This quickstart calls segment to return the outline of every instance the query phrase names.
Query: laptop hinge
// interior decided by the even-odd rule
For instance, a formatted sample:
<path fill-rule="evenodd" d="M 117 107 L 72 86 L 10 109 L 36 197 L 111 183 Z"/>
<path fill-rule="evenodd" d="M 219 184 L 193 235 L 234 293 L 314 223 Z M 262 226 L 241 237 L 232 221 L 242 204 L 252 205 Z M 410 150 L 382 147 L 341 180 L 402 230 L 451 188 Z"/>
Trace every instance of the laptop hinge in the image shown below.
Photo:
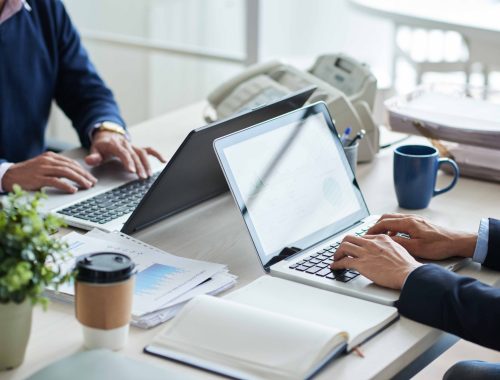
<path fill-rule="evenodd" d="M 301 251 L 301 249 L 296 247 L 285 247 L 279 254 L 271 259 L 266 265 L 264 269 L 268 272 L 270 267 L 275 264 Z"/>

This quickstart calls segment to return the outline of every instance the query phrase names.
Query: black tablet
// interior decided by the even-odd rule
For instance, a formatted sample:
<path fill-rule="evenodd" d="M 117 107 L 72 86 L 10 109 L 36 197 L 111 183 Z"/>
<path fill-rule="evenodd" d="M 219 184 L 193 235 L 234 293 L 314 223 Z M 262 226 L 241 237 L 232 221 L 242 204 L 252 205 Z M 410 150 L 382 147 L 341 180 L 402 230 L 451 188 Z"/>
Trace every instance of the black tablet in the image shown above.
<path fill-rule="evenodd" d="M 292 93 L 277 101 L 204 126 L 190 132 L 136 208 L 122 228 L 122 233 L 131 234 L 167 217 L 228 191 L 228 187 L 213 149 L 213 140 L 289 112 L 302 107 L 315 90 L 316 86 L 311 86 L 297 92 Z"/>

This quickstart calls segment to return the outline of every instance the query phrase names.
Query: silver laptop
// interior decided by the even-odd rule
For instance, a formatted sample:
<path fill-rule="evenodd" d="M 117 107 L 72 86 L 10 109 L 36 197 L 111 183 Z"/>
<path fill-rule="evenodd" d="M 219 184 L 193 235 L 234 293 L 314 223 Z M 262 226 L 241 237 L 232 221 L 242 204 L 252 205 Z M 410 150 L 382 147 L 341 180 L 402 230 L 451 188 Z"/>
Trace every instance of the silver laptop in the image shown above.
<path fill-rule="evenodd" d="M 332 272 L 329 268 L 335 251 L 346 234 L 363 235 L 377 220 L 378 216 L 370 215 L 355 177 L 346 157 L 331 118 L 324 103 L 320 102 L 221 138 L 214 141 L 214 148 L 234 198 L 241 212 L 264 269 L 271 275 L 391 306 L 399 297 L 399 292 L 377 286 L 354 270 Z M 452 270 L 458 269 L 462 261 L 458 259 L 439 263 Z"/>

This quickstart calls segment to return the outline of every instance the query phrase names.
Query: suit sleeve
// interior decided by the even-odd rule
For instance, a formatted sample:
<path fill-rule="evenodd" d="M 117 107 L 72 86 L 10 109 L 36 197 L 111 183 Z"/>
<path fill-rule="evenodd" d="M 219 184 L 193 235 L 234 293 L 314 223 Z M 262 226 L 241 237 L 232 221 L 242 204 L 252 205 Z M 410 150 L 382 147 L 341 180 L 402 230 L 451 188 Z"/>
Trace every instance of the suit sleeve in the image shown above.
<path fill-rule="evenodd" d="M 419 267 L 411 273 L 405 283 L 399 301 L 395 304 L 402 315 L 416 321 L 451 333 L 470 341 L 500 351 L 500 330 L 497 325 L 500 320 L 500 290 L 486 285 L 474 279 L 462 276 L 448 271 L 439 266 L 430 264 Z"/>
<path fill-rule="evenodd" d="M 55 1 L 55 8 L 57 24 L 59 66 L 55 94 L 55 100 L 62 110 L 71 120 L 79 136 L 82 146 L 89 147 L 90 143 L 89 135 L 95 124 L 104 121 L 109 121 L 117 123 L 125 128 L 125 124 L 122 118 L 112 93 L 106 86 L 91 62 L 86 51 L 81 43 L 79 35 L 72 23 L 61 1 Z"/>
<path fill-rule="evenodd" d="M 489 268 L 500 271 L 500 221 L 489 217 L 488 247 L 488 249 L 486 257 L 483 263 L 483 265 Z"/>

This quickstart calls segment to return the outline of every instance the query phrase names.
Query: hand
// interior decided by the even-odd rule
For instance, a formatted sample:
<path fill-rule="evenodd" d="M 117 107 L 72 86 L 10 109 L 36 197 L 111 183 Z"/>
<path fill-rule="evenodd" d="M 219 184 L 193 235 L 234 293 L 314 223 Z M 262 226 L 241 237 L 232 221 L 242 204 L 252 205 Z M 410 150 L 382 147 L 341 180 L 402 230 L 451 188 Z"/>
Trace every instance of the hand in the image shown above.
<path fill-rule="evenodd" d="M 440 260 L 455 256 L 472 257 L 474 252 L 478 235 L 455 231 L 434 225 L 423 218 L 415 215 L 391 214 L 387 214 L 382 216 L 376 224 L 368 230 L 367 234 L 386 234 L 392 237 L 393 240 L 401 245 L 414 256 L 424 259 L 436 260 Z M 410 238 L 401 237 L 397 233 L 406 233 Z"/>
<path fill-rule="evenodd" d="M 408 275 L 416 268 L 422 265 L 415 260 L 402 246 L 395 242 L 388 235 L 367 235 L 363 237 L 352 236 L 346 236 L 334 255 L 334 261 L 331 266 L 332 270 L 347 269 L 354 269 L 375 283 L 382 286 L 394 289 L 401 289 Z"/>
<path fill-rule="evenodd" d="M 12 191 L 15 183 L 25 190 L 38 190 L 45 186 L 49 186 L 54 187 L 69 193 L 75 193 L 78 189 L 63 179 L 69 179 L 85 189 L 92 187 L 98 180 L 93 176 L 74 160 L 52 152 L 46 152 L 41 155 L 29 160 L 14 164 L 7 170 L 2 179 L 2 186 L 5 191 Z"/>
<path fill-rule="evenodd" d="M 106 131 L 97 131 L 93 137 L 90 153 L 84 160 L 88 165 L 95 166 L 99 165 L 105 160 L 114 156 L 118 158 L 126 169 L 130 172 L 137 173 L 140 178 L 144 179 L 153 174 L 148 159 L 148 154 L 153 156 L 162 162 L 166 162 L 162 155 L 152 148 L 138 148 L 134 146 L 122 135 L 114 132 Z"/>

